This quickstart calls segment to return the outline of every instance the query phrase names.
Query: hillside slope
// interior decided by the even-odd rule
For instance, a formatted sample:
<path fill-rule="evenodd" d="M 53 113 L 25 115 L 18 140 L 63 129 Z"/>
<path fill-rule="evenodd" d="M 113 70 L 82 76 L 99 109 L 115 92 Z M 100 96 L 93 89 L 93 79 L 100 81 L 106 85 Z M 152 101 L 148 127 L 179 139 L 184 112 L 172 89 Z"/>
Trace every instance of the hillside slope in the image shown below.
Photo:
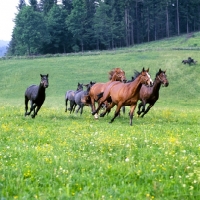
<path fill-rule="evenodd" d="M 167 88 L 161 87 L 160 92 L 160 98 L 157 105 L 163 106 L 167 105 L 184 106 L 191 104 L 199 105 L 200 95 L 200 84 L 198 76 L 200 72 L 200 56 L 198 50 L 171 50 L 177 44 L 181 45 L 181 41 L 185 38 L 181 37 L 177 38 L 173 38 L 166 40 L 135 46 L 131 48 L 113 51 L 101 52 L 95 55 L 93 54 L 71 55 L 60 57 L 43 58 L 33 59 L 22 59 L 0 60 L 0 67 L 1 72 L 0 77 L 0 92 L 1 90 L 0 101 L 0 105 L 10 104 L 23 106 L 24 102 L 24 92 L 27 87 L 32 84 L 39 84 L 40 78 L 40 73 L 49 73 L 49 79 L 50 85 L 47 91 L 47 99 L 45 104 L 51 106 L 63 106 L 65 93 L 68 90 L 76 88 L 78 82 L 83 83 L 88 83 L 89 81 L 104 82 L 108 82 L 108 72 L 113 68 L 120 67 L 125 71 L 128 80 L 131 78 L 135 70 L 141 71 L 143 67 L 146 68 L 150 68 L 150 73 L 153 80 L 158 69 L 166 70 L 169 82 L 169 86 Z M 187 59 L 189 56 L 198 61 L 196 65 L 189 66 L 181 63 L 182 59 Z M 191 43 L 194 38 L 192 37 L 185 42 Z"/>

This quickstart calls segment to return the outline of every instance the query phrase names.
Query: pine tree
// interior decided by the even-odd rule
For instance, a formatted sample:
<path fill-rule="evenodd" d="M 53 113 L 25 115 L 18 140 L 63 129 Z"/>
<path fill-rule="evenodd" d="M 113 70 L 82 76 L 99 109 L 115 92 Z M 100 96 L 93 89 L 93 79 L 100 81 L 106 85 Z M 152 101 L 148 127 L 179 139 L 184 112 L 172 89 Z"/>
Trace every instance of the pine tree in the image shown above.
<path fill-rule="evenodd" d="M 15 19 L 15 25 L 13 33 L 13 42 L 15 42 L 15 49 L 13 50 L 15 55 L 22 55 L 27 54 L 29 55 L 33 53 L 38 53 L 43 43 L 48 41 L 49 37 L 48 36 L 45 22 L 42 14 L 36 11 L 30 6 L 25 6 L 27 7 L 23 7 L 17 15 Z"/>

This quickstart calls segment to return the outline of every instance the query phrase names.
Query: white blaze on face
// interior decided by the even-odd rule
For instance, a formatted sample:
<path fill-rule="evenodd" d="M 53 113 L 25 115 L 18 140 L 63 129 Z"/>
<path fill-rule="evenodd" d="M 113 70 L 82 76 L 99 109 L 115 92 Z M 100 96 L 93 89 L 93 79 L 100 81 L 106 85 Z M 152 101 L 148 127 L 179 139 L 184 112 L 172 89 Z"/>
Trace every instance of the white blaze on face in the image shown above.
<path fill-rule="evenodd" d="M 153 83 L 153 82 L 148 72 L 147 74 L 148 78 L 149 76 L 150 84 Z"/>

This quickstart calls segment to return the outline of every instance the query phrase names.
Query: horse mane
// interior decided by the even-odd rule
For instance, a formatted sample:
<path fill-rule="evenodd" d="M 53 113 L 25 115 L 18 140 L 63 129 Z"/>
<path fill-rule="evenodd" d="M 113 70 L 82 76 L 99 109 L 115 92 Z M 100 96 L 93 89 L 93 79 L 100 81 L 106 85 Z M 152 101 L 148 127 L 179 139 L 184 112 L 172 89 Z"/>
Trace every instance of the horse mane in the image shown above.
<path fill-rule="evenodd" d="M 134 76 L 132 78 L 134 81 L 141 73 L 142 72 L 138 72 L 137 70 L 134 70 Z"/>
<path fill-rule="evenodd" d="M 159 75 L 161 75 L 159 74 L 163 71 L 158 70 L 160 71 L 156 73 L 156 77 L 155 78 Z"/>
<path fill-rule="evenodd" d="M 164 73 L 166 72 L 160 69 L 159 70 L 156 74 L 156 77 L 155 78 L 162 73 Z"/>
<path fill-rule="evenodd" d="M 117 73 L 117 74 L 123 72 L 125 75 L 125 72 L 120 68 L 113 68 L 112 70 L 108 72 L 109 76 L 109 80 L 111 80 L 114 74 Z"/>

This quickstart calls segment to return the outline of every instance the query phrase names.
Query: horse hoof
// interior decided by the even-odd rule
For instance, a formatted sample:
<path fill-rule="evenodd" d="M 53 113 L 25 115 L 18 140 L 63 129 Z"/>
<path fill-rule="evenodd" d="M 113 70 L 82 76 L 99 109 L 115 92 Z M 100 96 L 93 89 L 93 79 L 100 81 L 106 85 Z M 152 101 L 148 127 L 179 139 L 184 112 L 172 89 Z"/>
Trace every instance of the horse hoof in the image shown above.
<path fill-rule="evenodd" d="M 95 119 L 98 119 L 98 115 L 97 112 L 94 116 Z"/>
<path fill-rule="evenodd" d="M 92 115 L 95 115 L 96 113 L 97 112 L 92 112 Z"/>

